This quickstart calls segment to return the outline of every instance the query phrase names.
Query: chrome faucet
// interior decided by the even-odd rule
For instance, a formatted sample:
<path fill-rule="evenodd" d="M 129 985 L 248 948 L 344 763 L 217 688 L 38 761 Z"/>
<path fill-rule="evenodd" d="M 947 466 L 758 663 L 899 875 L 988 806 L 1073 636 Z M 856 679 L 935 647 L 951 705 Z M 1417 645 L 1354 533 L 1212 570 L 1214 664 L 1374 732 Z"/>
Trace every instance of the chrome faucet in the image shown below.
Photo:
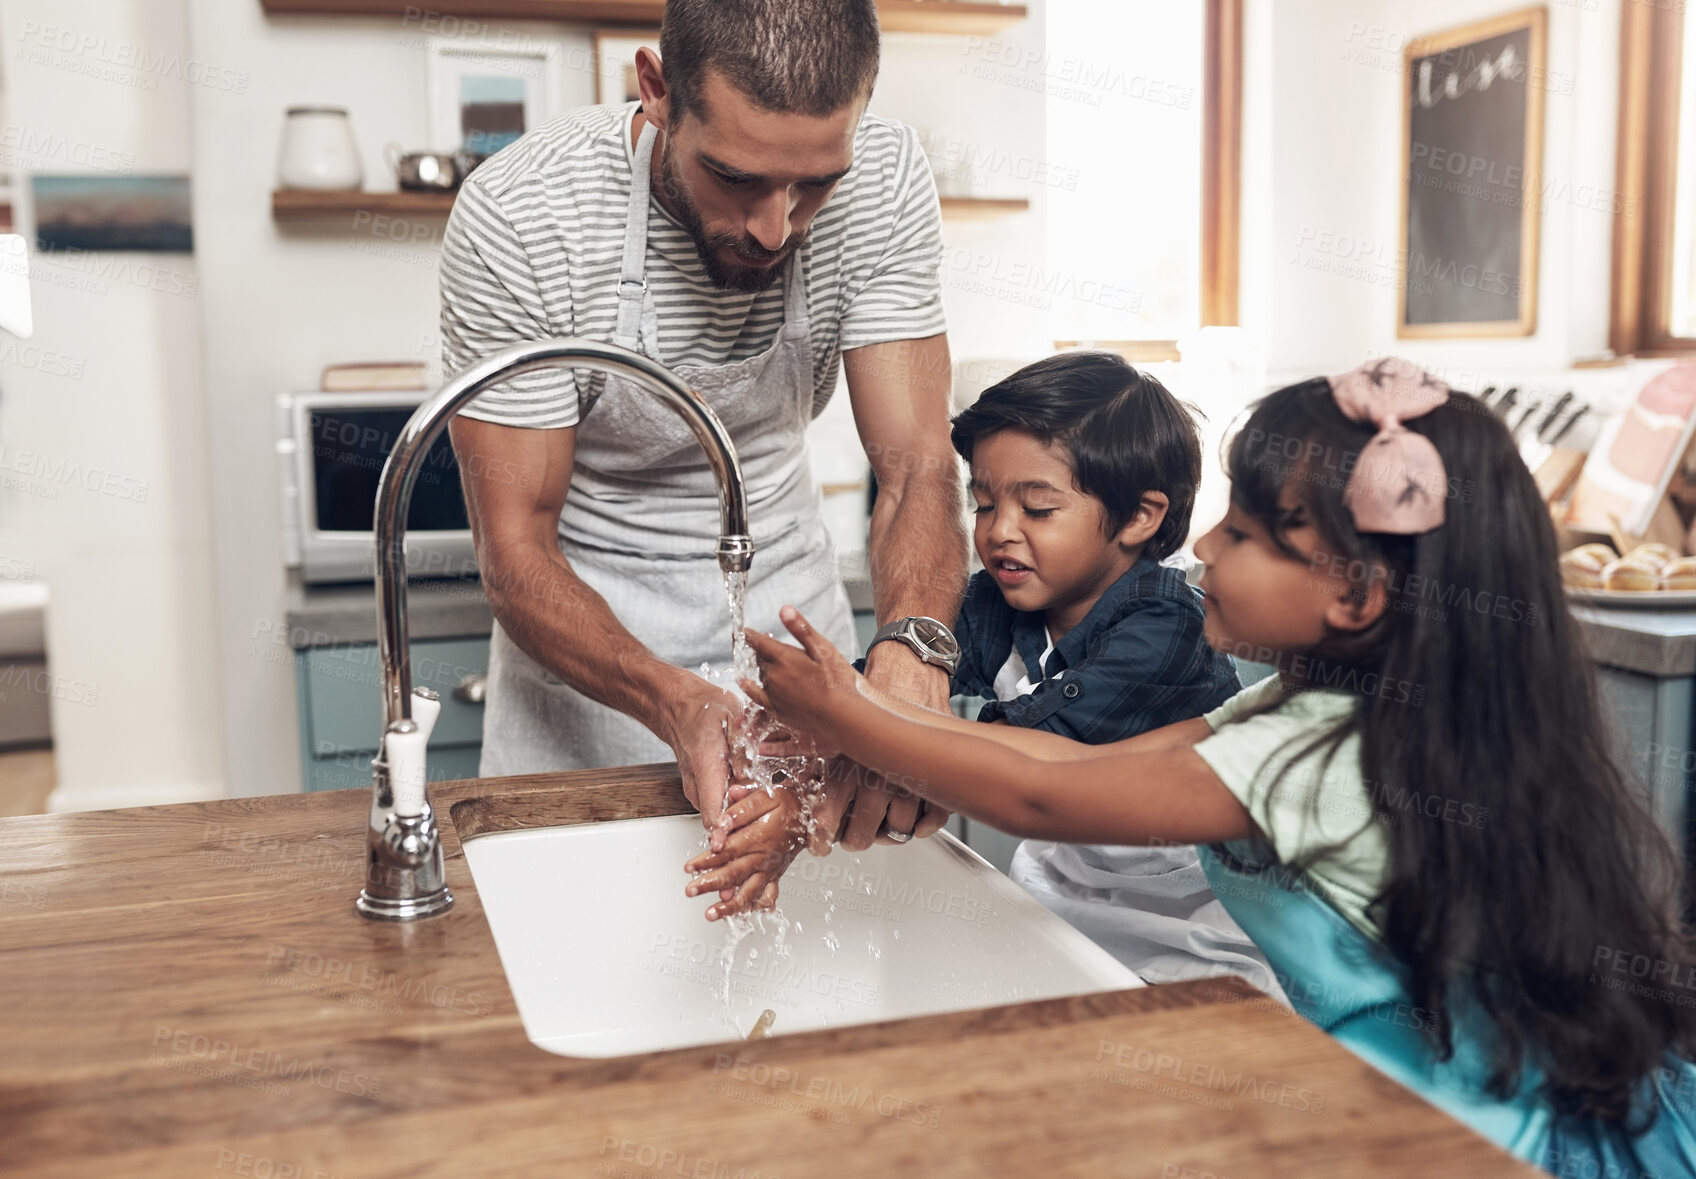
<path fill-rule="evenodd" d="M 449 381 L 407 421 L 383 471 L 375 509 L 375 576 L 386 723 L 374 767 L 365 882 L 355 906 L 370 919 L 411 920 L 442 913 L 452 905 L 437 828 L 428 799 L 425 747 L 441 703 L 433 690 L 411 687 L 404 525 L 417 472 L 434 441 L 458 411 L 491 386 L 536 370 L 584 368 L 628 377 L 661 399 L 685 421 L 703 447 L 719 486 L 721 532 L 716 555 L 725 572 L 748 571 L 754 551 L 741 466 L 727 431 L 707 402 L 661 365 L 626 348 L 590 340 L 560 339 L 519 343 L 480 361 Z"/>

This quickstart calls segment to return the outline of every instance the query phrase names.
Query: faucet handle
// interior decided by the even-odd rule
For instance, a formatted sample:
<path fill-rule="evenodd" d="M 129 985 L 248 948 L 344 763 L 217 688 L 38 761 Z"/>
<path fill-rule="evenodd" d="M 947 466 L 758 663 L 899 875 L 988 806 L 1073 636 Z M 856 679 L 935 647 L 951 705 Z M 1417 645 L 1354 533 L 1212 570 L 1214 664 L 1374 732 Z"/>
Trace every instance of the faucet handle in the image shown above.
<path fill-rule="evenodd" d="M 424 814 L 427 774 L 425 747 L 427 733 L 412 720 L 398 720 L 391 724 L 385 734 L 384 751 L 396 814 L 403 817 L 415 818 Z"/>
<path fill-rule="evenodd" d="M 420 686 L 413 689 L 410 711 L 412 718 L 423 733 L 423 739 L 426 747 L 441 710 L 441 702 L 439 694 L 429 687 Z"/>

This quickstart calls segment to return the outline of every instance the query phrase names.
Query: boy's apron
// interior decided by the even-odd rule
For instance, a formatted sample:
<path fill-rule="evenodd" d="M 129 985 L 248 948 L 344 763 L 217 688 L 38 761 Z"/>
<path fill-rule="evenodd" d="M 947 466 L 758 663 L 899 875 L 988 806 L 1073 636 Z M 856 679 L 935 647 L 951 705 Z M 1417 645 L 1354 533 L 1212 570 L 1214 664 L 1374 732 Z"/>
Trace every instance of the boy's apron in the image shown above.
<path fill-rule="evenodd" d="M 1028 840 L 1018 844 L 1009 871 L 1011 878 L 1149 983 L 1166 983 L 1233 974 L 1275 998 L 1283 999 L 1281 987 L 1265 957 L 1214 896 L 1193 847 L 1091 845 Z"/>
<path fill-rule="evenodd" d="M 1387 950 L 1352 924 L 1290 868 L 1257 860 L 1253 844 L 1241 841 L 1198 850 L 1200 861 L 1217 897 L 1266 955 L 1295 1010 L 1378 1069 L 1517 1156 L 1564 1176 L 1654 1176 L 1696 1173 L 1696 1138 L 1690 1114 L 1696 1067 L 1678 1061 L 1654 1079 L 1666 1105 L 1649 1133 L 1636 1139 L 1598 1123 L 1555 1124 L 1551 1110 L 1536 1096 L 1541 1074 L 1528 1064 L 1519 1093 L 1504 1102 L 1484 1091 L 1488 1059 L 1479 1046 L 1489 1029 L 1474 1005 L 1458 999 L 1453 1035 L 1454 1053 L 1448 1062 L 1437 1062 L 1424 1031 L 1432 1016 L 1410 1000 L 1400 969 Z"/>
<path fill-rule="evenodd" d="M 682 419 L 650 392 L 621 377 L 605 374 L 594 395 L 585 395 L 576 428 L 575 463 L 560 526 L 561 549 L 578 576 L 604 597 L 621 623 L 662 661 L 689 669 L 730 663 L 731 625 L 725 584 L 715 555 L 720 526 L 717 484 L 702 448 Z M 784 602 L 798 606 L 829 639 L 851 655 L 855 648 L 853 620 L 807 461 L 804 432 L 816 412 L 808 303 L 798 250 L 784 271 L 784 321 L 770 350 L 741 362 L 671 369 L 711 405 L 731 435 L 743 469 L 755 550 L 745 601 L 748 626 L 783 635 L 776 613 Z M 480 775 L 495 776 L 673 760 L 673 751 L 639 722 L 577 693 L 518 648 L 497 621 L 493 627 Z M 657 133 L 649 123 L 636 147 L 621 276 L 617 343 L 659 361 L 657 311 L 645 280 L 652 159 Z M 561 605 L 556 624 L 567 636 L 573 632 L 572 606 Z"/>

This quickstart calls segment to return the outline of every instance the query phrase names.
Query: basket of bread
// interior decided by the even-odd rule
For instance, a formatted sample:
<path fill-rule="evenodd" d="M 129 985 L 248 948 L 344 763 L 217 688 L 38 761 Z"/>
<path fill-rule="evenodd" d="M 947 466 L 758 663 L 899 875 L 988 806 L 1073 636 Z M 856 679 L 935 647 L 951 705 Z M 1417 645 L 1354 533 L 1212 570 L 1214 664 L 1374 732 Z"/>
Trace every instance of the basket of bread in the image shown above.
<path fill-rule="evenodd" d="M 1573 599 L 1598 603 L 1652 606 L 1696 605 L 1696 557 L 1683 556 L 1670 544 L 1655 542 L 1639 543 L 1621 555 L 1614 545 L 1599 542 L 1583 544 L 1562 554 L 1560 558 L 1561 577 Z"/>

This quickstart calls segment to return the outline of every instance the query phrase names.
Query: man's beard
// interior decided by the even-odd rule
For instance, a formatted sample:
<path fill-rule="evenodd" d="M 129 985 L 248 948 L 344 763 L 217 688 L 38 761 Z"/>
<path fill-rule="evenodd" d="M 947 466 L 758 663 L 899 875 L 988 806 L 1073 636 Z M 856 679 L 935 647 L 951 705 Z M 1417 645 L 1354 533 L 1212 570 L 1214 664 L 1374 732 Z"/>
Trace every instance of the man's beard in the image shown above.
<path fill-rule="evenodd" d="M 710 281 L 717 289 L 745 293 L 756 293 L 769 289 L 779 280 L 785 267 L 782 263 L 805 242 L 805 234 L 795 235 L 776 253 L 767 250 L 750 236 L 724 232 L 708 232 L 698 206 L 677 177 L 668 136 L 663 145 L 661 158 L 662 186 L 676 217 L 692 240 Z M 719 260 L 718 252 L 721 248 L 750 261 L 771 264 L 761 267 L 734 267 Z"/>

